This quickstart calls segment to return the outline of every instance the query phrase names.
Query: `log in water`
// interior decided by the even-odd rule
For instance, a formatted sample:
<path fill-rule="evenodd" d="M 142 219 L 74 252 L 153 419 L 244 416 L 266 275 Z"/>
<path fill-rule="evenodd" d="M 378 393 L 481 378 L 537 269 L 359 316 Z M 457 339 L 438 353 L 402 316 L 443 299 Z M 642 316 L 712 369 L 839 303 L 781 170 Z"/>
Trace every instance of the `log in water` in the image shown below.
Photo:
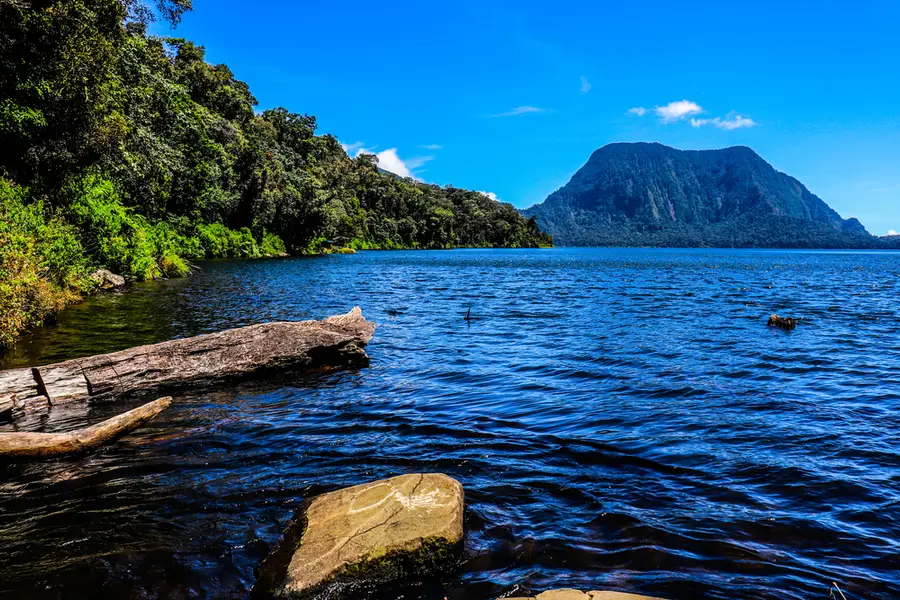
<path fill-rule="evenodd" d="M 359 308 L 355 307 L 349 313 L 317 321 L 267 323 L 128 349 L 119 352 L 71 360 L 30 369 L 18 369 L 0 372 L 0 414 L 16 410 L 69 402 L 111 398 L 127 393 L 156 391 L 167 388 L 248 377 L 260 372 L 360 365 L 368 360 L 364 347 L 374 334 L 375 324 L 365 320 Z"/>
<path fill-rule="evenodd" d="M 166 397 L 146 404 L 127 412 L 92 426 L 64 433 L 0 432 L 0 458 L 50 458 L 88 452 L 117 439 L 137 429 L 171 405 L 172 397 Z"/>

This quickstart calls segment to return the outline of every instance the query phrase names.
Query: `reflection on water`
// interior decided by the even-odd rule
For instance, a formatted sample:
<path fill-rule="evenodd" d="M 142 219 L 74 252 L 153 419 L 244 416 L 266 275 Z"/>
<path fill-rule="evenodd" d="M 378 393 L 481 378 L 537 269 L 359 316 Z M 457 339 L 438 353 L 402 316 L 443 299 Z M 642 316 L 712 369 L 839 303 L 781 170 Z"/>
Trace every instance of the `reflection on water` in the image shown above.
<path fill-rule="evenodd" d="M 58 323 L 38 332 L 5 358 L 4 367 L 37 364 L 276 319 L 320 318 L 358 306 L 380 326 L 370 347 L 371 367 L 357 371 L 271 380 L 179 395 L 172 407 L 147 426 L 97 454 L 47 463 L 0 465 L 0 593 L 17 598 L 240 598 L 246 596 L 257 567 L 300 502 L 311 494 L 406 472 L 441 471 L 460 479 L 467 491 L 467 555 L 460 572 L 432 585 L 403 591 L 405 598 L 489 599 L 506 592 L 563 587 L 620 589 L 678 598 L 825 598 L 832 580 L 851 598 L 900 598 L 900 417 L 899 254 L 558 249 L 546 251 L 373 252 L 317 259 L 211 262 L 189 279 L 136 286 L 127 293 L 100 296 L 64 312 Z M 65 430 L 96 422 L 139 404 L 66 407 L 15 425 L 28 430 Z M 772 312 L 808 319 L 791 334 L 764 327 Z"/>

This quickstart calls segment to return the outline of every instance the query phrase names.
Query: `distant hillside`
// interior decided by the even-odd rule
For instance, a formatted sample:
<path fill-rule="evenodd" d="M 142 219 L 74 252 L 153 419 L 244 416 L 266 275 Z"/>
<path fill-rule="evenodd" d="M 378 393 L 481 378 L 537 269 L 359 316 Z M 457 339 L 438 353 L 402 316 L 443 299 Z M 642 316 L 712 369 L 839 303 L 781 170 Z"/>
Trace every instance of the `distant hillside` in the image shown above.
<path fill-rule="evenodd" d="M 777 171 L 749 147 L 732 147 L 719 150 L 683 151 L 655 143 L 616 143 L 599 148 L 565 186 L 552 194 L 542 203 L 523 211 L 526 216 L 536 216 L 541 229 L 552 235 L 557 245 L 617 246 L 853 248 L 883 247 L 887 241 L 871 236 L 859 221 L 853 218 L 846 220 L 794 178 Z"/>

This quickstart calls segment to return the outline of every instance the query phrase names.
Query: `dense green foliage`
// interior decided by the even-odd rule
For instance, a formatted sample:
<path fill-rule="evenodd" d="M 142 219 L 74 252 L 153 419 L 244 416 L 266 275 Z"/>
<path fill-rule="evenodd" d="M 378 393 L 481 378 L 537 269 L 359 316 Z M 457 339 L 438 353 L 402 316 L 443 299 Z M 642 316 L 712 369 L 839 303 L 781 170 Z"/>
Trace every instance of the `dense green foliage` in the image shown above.
<path fill-rule="evenodd" d="M 795 179 L 777 171 L 748 147 L 700 151 L 681 151 L 658 144 L 632 144 L 612 144 L 597 150 L 564 187 L 550 195 L 545 202 L 527 210 L 562 245 L 704 247 L 851 248 L 887 248 L 891 241 L 871 236 L 856 219 L 844 219 Z"/>
<path fill-rule="evenodd" d="M 175 23 L 191 0 L 157 0 L 151 7 L 137 0 L 0 0 L 0 180 L 7 241 L 0 251 L 3 262 L 1 309 L 20 315 L 0 327 L 6 340 L 89 287 L 86 272 L 102 265 L 134 281 L 186 274 L 191 259 L 319 252 L 332 241 L 357 249 L 481 246 L 521 247 L 550 244 L 550 238 L 514 209 L 475 192 L 425 184 L 381 171 L 372 155 L 350 158 L 332 135 L 316 135 L 316 118 L 279 108 L 258 113 L 250 89 L 225 66 L 206 63 L 203 48 L 183 39 L 148 36 L 144 25 L 154 12 Z M 33 297 L 21 290 L 47 289 Z"/>
<path fill-rule="evenodd" d="M 42 321 L 44 317 L 77 297 L 77 292 L 89 289 L 91 284 L 86 275 L 87 262 L 75 228 L 56 216 L 48 216 L 42 201 L 28 202 L 27 191 L 0 179 L 0 347 L 12 343 L 19 332 Z"/>

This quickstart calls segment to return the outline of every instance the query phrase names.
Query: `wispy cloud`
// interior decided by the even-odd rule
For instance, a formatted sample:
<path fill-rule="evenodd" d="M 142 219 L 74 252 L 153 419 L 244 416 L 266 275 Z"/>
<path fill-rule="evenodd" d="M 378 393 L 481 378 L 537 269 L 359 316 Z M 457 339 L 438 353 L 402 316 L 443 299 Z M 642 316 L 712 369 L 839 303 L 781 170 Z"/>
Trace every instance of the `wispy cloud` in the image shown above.
<path fill-rule="evenodd" d="M 340 143 L 345 152 L 349 155 L 357 155 L 364 146 L 363 142 L 348 143 L 350 144 Z"/>
<path fill-rule="evenodd" d="M 439 144 L 428 144 L 426 145 L 420 145 L 417 147 L 421 149 L 434 150 L 439 150 L 443 148 L 443 146 Z"/>
<path fill-rule="evenodd" d="M 520 106 L 515 108 L 510 111 L 498 114 L 492 115 L 494 117 L 507 117 L 518 116 L 527 114 L 538 113 L 546 112 L 546 109 L 541 108 L 532 106 Z"/>
<path fill-rule="evenodd" d="M 434 156 L 418 156 L 407 159 L 403 161 L 409 170 L 413 170 L 417 169 L 421 167 L 428 162 L 434 159 Z"/>
<path fill-rule="evenodd" d="M 703 113 L 703 109 L 697 103 L 687 100 L 673 101 L 664 106 L 658 106 L 654 108 L 655 114 L 660 118 L 662 123 L 667 124 L 681 120 L 689 116 L 696 115 Z"/>
<path fill-rule="evenodd" d="M 706 125 L 712 125 L 721 129 L 728 130 L 732 130 L 742 128 L 753 127 L 759 124 L 752 119 L 733 113 L 723 118 L 717 117 L 709 119 L 701 119 L 691 118 L 691 125 L 694 127 L 700 127 Z"/>
<path fill-rule="evenodd" d="M 896 230 L 892 229 L 891 229 L 887 232 L 887 236 L 896 236 L 900 235 Z"/>
<path fill-rule="evenodd" d="M 580 88 L 580 94 L 586 94 L 591 90 L 592 86 L 590 82 L 583 74 L 580 78 L 581 87 Z"/>
<path fill-rule="evenodd" d="M 483 191 L 478 192 L 494 201 L 499 201 L 497 194 L 493 192 Z"/>
<path fill-rule="evenodd" d="M 633 116 L 638 116 L 638 117 L 646 115 L 647 109 L 643 107 L 634 107 L 627 110 L 626 114 Z"/>
<path fill-rule="evenodd" d="M 893 191 L 900 190 L 900 184 L 895 184 L 897 185 L 892 185 L 881 187 L 874 188 L 869 191 L 875 193 L 884 193 Z"/>

